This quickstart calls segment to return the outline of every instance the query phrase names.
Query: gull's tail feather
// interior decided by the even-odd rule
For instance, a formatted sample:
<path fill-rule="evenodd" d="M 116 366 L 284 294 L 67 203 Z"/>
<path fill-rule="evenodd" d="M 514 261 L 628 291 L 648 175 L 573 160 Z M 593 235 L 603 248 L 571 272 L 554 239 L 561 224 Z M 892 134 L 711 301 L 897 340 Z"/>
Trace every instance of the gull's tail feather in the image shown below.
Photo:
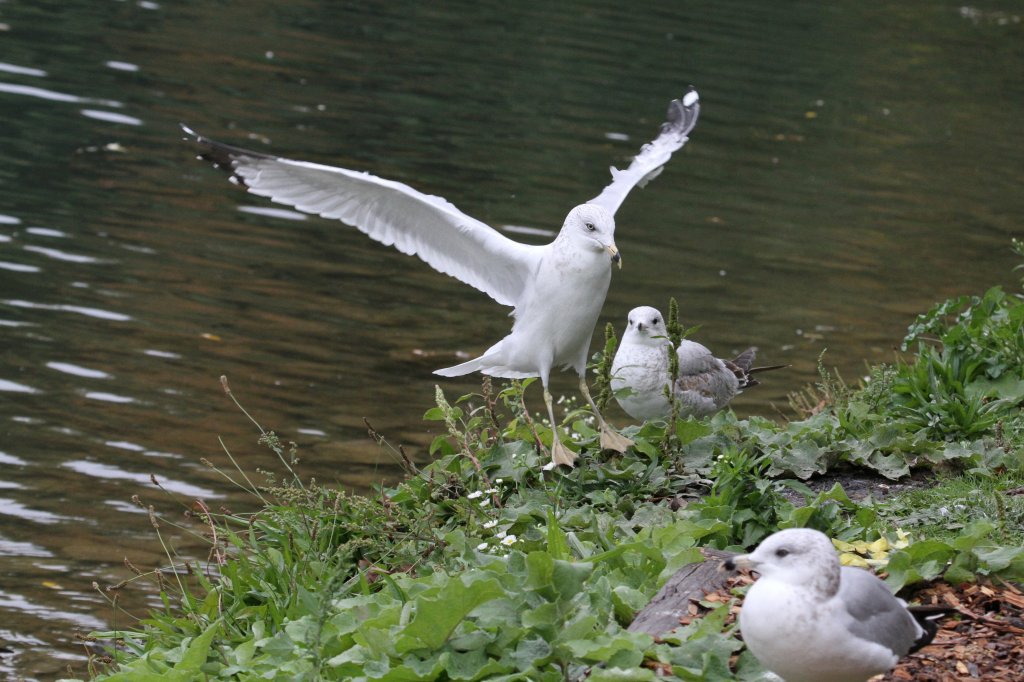
<path fill-rule="evenodd" d="M 736 376 L 739 381 L 739 390 L 758 385 L 760 382 L 751 375 L 756 373 L 789 367 L 789 365 L 777 365 L 757 367 L 751 367 L 756 357 L 756 347 L 751 347 L 740 353 L 737 357 L 730 361 L 726 359 L 724 362 L 727 368 Z"/>
<path fill-rule="evenodd" d="M 460 376 L 482 370 L 486 363 L 485 361 L 486 355 L 451 367 L 435 370 L 433 374 L 449 377 L 453 377 Z"/>
<path fill-rule="evenodd" d="M 538 372 L 525 372 L 506 367 L 504 355 L 501 351 L 501 341 L 481 356 L 455 366 L 435 370 L 434 374 L 449 377 L 461 376 L 478 371 L 489 376 L 519 379 L 539 376 Z"/>
<path fill-rule="evenodd" d="M 751 375 L 756 373 L 775 370 L 790 367 L 788 364 L 779 364 L 781 365 L 776 365 L 756 367 L 751 368 L 747 371 L 743 380 L 741 380 L 741 388 L 759 385 L 761 383 Z"/>

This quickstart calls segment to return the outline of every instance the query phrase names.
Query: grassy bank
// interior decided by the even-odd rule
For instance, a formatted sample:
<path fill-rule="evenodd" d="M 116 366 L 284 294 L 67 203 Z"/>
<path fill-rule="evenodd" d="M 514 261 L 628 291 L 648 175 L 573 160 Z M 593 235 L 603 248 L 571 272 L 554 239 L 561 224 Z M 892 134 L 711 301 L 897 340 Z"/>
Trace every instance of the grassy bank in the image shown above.
<path fill-rule="evenodd" d="M 812 526 L 836 538 L 848 562 L 884 567 L 894 589 L 938 578 L 955 584 L 985 576 L 1024 581 L 1024 496 L 1007 493 L 1024 485 L 1024 307 L 1020 296 L 995 287 L 982 295 L 947 301 L 914 320 L 905 342 L 905 359 L 872 369 L 865 385 L 851 388 L 823 370 L 820 384 L 793 398 L 793 420 L 739 419 L 728 410 L 709 419 L 626 427 L 636 446 L 616 456 L 599 453 L 587 410 L 567 414 L 582 454 L 576 470 L 548 470 L 533 444 L 535 436 L 549 442 L 550 430 L 523 410 L 521 383 L 449 400 L 440 390 L 425 418 L 445 424 L 446 433 L 432 444 L 433 462 L 419 470 L 408 459 L 406 480 L 363 497 L 304 482 L 291 471 L 292 454 L 270 433 L 262 438 L 279 455 L 288 478 L 256 484 L 239 472 L 226 473 L 252 492 L 259 510 L 252 514 L 215 513 L 197 506 L 197 520 L 212 542 L 209 560 L 187 565 L 170 554 L 179 571 L 134 580 L 158 580 L 166 607 L 129 630 L 95 634 L 111 646 L 115 661 L 93 660 L 94 674 L 110 680 L 182 679 L 552 680 L 654 680 L 653 665 L 677 680 L 758 680 L 764 675 L 727 623 L 727 602 L 663 640 L 625 630 L 633 616 L 680 566 L 700 560 L 699 546 L 748 549 L 779 527 Z M 819 474 L 855 471 L 894 481 L 925 471 L 930 484 L 878 498 L 851 499 L 841 486 L 809 486 Z"/>

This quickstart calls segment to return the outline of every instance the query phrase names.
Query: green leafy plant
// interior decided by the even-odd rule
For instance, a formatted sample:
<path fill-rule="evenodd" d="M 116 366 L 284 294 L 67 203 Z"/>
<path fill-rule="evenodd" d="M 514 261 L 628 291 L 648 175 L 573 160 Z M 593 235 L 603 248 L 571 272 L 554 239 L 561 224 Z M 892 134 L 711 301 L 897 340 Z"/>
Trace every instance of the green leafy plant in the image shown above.
<path fill-rule="evenodd" d="M 199 502 L 190 513 L 197 527 L 176 527 L 209 540 L 208 559 L 178 556 L 162 536 L 168 520 L 149 510 L 170 567 L 129 578 L 117 590 L 153 580 L 164 606 L 130 628 L 93 634 L 100 642 L 114 642 L 106 674 L 94 659 L 95 675 L 116 679 L 256 679 L 262 677 L 337 679 L 762 680 L 762 672 L 727 625 L 728 603 L 657 641 L 626 629 L 633 616 L 677 568 L 700 559 L 699 546 L 750 548 L 778 528 L 809 525 L 842 542 L 887 545 L 886 570 L 894 588 L 937 577 L 956 583 L 985 575 L 1024 581 L 1020 498 L 1005 495 L 1006 488 L 1024 485 L 1024 440 L 1021 299 L 993 288 L 982 297 L 953 299 L 918 319 L 906 338 L 917 350 L 893 364 L 871 369 L 865 386 L 849 386 L 820 362 L 821 381 L 806 397 L 799 419 L 782 422 L 723 411 L 710 418 L 653 422 L 625 428 L 635 447 L 621 454 L 601 453 L 587 410 L 564 406 L 582 452 L 578 468 L 550 470 L 536 445 L 550 435 L 547 426 L 532 419 L 522 400 L 527 381 L 496 388 L 486 379 L 479 392 L 450 401 L 439 388 L 425 418 L 445 427 L 430 447 L 431 462 L 417 465 L 399 448 L 394 454 L 407 476 L 364 495 L 351 495 L 300 479 L 298 451 L 258 425 L 261 443 L 277 454 L 285 474 L 255 482 L 224 449 L 237 471 L 220 473 L 253 496 L 252 512 L 212 511 Z M 926 491 L 905 493 L 884 501 L 851 499 L 839 484 L 820 492 L 802 481 L 838 467 L 855 467 L 896 479 L 925 466 L 945 473 Z M 370 427 L 370 434 L 384 449 L 388 442 Z M 615 354 L 610 332 L 604 358 Z"/>

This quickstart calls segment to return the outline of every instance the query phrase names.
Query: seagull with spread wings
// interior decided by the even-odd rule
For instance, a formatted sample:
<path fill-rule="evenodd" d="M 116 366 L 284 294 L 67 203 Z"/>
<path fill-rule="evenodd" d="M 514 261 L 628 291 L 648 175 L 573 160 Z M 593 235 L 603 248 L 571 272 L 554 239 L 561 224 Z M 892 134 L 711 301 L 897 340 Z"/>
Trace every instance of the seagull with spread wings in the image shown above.
<path fill-rule="evenodd" d="M 443 198 L 425 194 L 406 185 L 363 172 L 277 157 L 216 142 L 181 126 L 202 149 L 201 156 L 228 171 L 250 192 L 301 211 L 344 222 L 384 245 L 390 245 L 486 293 L 501 304 L 514 307 L 512 332 L 475 359 L 435 372 L 443 376 L 458 376 L 478 371 L 491 376 L 509 378 L 540 377 L 552 430 L 551 462 L 572 466 L 578 456 L 562 443 L 548 387 L 550 371 L 557 366 L 577 371 L 579 388 L 598 420 L 601 448 L 623 451 L 633 442 L 614 431 L 602 417 L 589 392 L 585 379 L 589 344 L 610 283 L 612 263 L 622 264 L 614 238 L 614 214 L 630 191 L 656 177 L 674 152 L 684 145 L 699 116 L 699 95 L 692 88 L 684 97 L 672 101 L 659 135 L 642 149 L 625 170 L 611 168 L 612 182 L 595 198 L 570 210 L 555 240 L 542 247 L 515 242 L 484 223 L 465 214 Z"/>

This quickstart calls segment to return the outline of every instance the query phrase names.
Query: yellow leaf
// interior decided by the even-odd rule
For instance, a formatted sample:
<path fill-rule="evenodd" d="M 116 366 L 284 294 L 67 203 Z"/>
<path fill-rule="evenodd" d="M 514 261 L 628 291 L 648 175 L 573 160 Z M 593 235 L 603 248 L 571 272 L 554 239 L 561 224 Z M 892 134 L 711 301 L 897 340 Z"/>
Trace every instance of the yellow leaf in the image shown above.
<path fill-rule="evenodd" d="M 866 568 L 870 566 L 867 561 L 859 555 L 851 553 L 842 553 L 840 556 L 840 564 L 846 566 L 852 566 Z"/>
<path fill-rule="evenodd" d="M 853 544 L 840 540 L 836 539 L 832 539 L 832 543 L 837 550 L 841 552 L 851 552 L 855 549 Z"/>
<path fill-rule="evenodd" d="M 884 536 L 871 543 L 867 547 L 867 551 L 873 554 L 880 553 L 884 553 L 888 551 L 890 546 L 888 540 Z"/>

